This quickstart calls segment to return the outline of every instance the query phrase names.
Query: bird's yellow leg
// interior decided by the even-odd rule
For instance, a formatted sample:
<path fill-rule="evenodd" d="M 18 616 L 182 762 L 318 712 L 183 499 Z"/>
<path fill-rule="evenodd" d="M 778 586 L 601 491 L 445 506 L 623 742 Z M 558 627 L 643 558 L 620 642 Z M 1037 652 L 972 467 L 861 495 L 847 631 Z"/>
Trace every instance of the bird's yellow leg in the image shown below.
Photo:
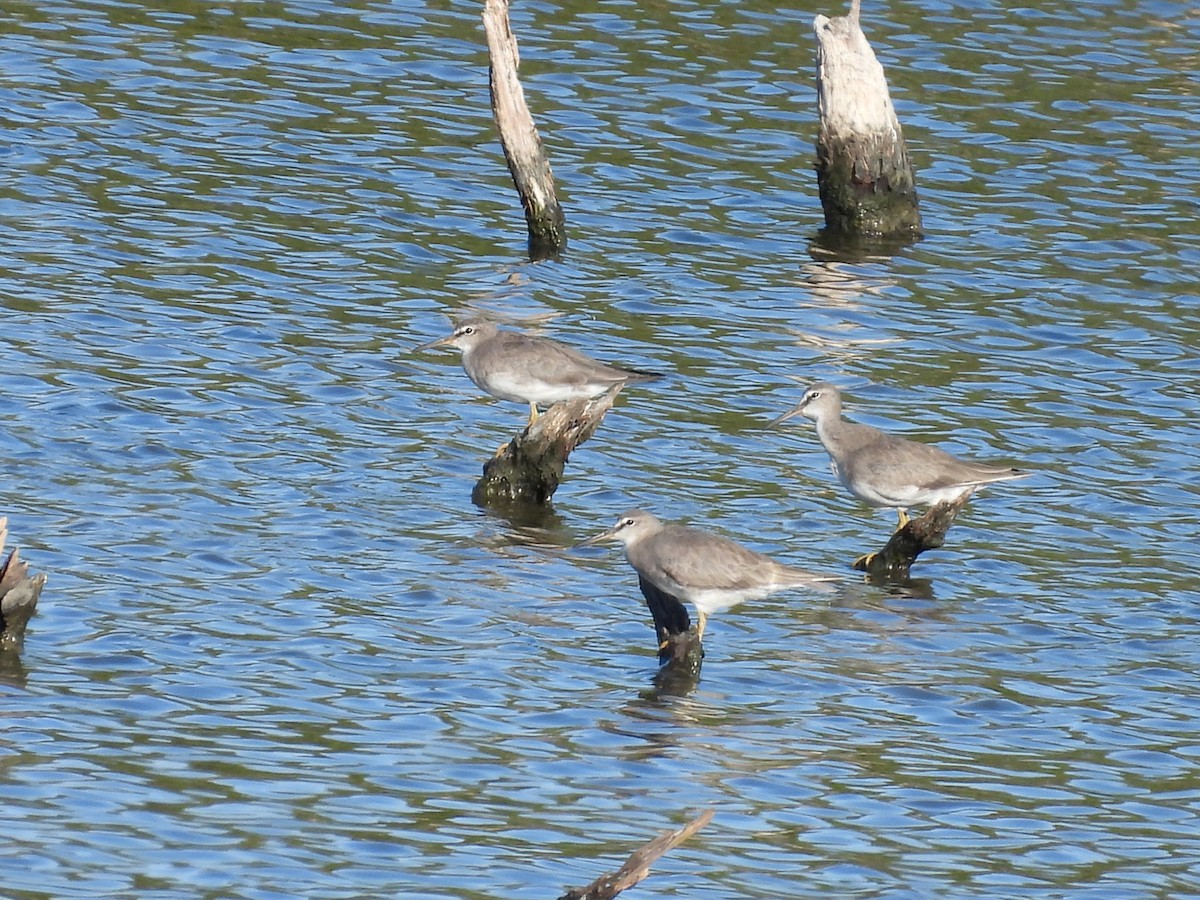
<path fill-rule="evenodd" d="M 707 619 L 707 615 L 703 612 L 697 611 L 697 617 L 698 621 L 696 638 L 698 642 L 702 642 L 702 638 L 705 628 Z"/>
<path fill-rule="evenodd" d="M 878 555 L 876 551 L 870 553 L 864 554 L 856 558 L 852 564 L 852 568 L 856 569 L 869 570 L 871 561 Z"/>
<path fill-rule="evenodd" d="M 539 414 L 536 403 L 530 401 L 530 415 L 527 427 L 531 426 L 537 421 Z"/>
<path fill-rule="evenodd" d="M 905 508 L 897 508 L 898 520 L 897 530 L 902 529 L 909 524 L 910 518 Z"/>

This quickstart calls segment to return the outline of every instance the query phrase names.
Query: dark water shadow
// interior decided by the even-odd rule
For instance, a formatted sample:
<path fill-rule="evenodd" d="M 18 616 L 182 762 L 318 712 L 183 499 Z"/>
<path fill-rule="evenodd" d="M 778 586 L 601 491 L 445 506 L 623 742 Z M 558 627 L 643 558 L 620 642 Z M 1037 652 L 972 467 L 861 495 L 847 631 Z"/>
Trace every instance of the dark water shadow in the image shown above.
<path fill-rule="evenodd" d="M 538 530 L 544 532 L 566 532 L 565 522 L 557 512 L 552 503 L 514 502 L 475 503 L 486 515 L 504 522 L 511 528 L 518 531 Z"/>
<path fill-rule="evenodd" d="M 685 662 L 670 661 L 661 665 L 652 678 L 652 689 L 646 691 L 641 695 L 644 700 L 650 702 L 658 702 L 665 698 L 688 697 L 697 687 L 700 680 L 701 664 L 692 665 Z"/>
<path fill-rule="evenodd" d="M 553 553 L 571 549 L 577 542 L 574 534 L 551 504 L 521 503 L 479 505 L 487 518 L 499 523 L 501 532 L 492 539 L 499 544 L 519 548 L 535 548 Z"/>
<path fill-rule="evenodd" d="M 891 596 L 930 601 L 936 600 L 933 580 L 926 578 L 915 578 L 907 577 L 900 579 L 892 579 L 887 577 L 865 576 L 865 583 L 884 591 Z"/>
<path fill-rule="evenodd" d="M 13 644 L 0 646 L 0 684 L 21 688 L 25 688 L 27 684 L 28 673 L 21 659 L 20 647 Z"/>
<path fill-rule="evenodd" d="M 901 253 L 919 241 L 922 237 L 912 235 L 885 237 L 865 235 L 848 235 L 822 228 L 813 237 L 809 245 L 809 254 L 812 259 L 824 262 L 860 263 L 869 262 L 884 262 Z"/>

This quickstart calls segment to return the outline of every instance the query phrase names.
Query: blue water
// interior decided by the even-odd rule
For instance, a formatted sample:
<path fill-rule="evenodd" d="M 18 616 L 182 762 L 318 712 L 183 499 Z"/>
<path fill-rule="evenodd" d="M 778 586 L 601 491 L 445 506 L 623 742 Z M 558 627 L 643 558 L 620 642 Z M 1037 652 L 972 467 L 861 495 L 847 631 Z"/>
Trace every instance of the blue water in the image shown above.
<path fill-rule="evenodd" d="M 1200 661 L 1196 579 L 1200 228 L 1196 11 L 1183 3 L 867 4 L 863 25 L 885 67 L 917 172 L 927 239 L 892 256 L 833 259 L 814 242 L 822 221 L 811 164 L 816 123 L 811 16 L 826 9 L 783 10 L 751 4 L 532 3 L 514 10 L 526 88 L 562 189 L 571 246 L 561 262 L 528 263 L 522 216 L 492 130 L 479 6 L 324 2 L 224 7 L 56 4 L 8 10 L 0 37 L 0 291 L 6 350 L 0 357 L 0 503 L 13 542 L 49 582 L 19 658 L 5 660 L 0 774 L 7 826 L 5 894 L 34 897 L 552 897 L 618 866 L 638 844 L 711 806 L 714 822 L 654 865 L 644 896 L 735 898 L 794 896 L 1143 898 L 1200 894 Z M 457 315 L 487 310 L 615 361 L 672 373 L 624 392 L 596 436 L 574 454 L 547 516 L 517 521 L 473 506 L 469 495 L 485 458 L 523 424 L 522 407 L 482 397 L 449 354 L 412 354 Z M 798 380 L 841 384 L 850 417 L 1036 474 L 980 492 L 903 589 L 864 584 L 847 563 L 886 540 L 892 514 L 865 508 L 839 487 L 809 426 L 763 427 L 800 398 Z M 719 531 L 784 560 L 847 577 L 833 599 L 791 593 L 714 616 L 698 683 L 657 685 L 653 633 L 633 575 L 617 551 L 571 549 L 632 505 Z"/>

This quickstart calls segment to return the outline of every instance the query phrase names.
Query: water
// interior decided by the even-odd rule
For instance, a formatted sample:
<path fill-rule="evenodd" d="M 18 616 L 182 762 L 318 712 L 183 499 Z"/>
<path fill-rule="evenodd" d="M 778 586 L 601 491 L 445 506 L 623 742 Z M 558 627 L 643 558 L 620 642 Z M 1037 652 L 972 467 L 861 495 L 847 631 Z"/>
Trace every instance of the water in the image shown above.
<path fill-rule="evenodd" d="M 715 821 L 655 866 L 647 897 L 1177 897 L 1200 893 L 1200 657 L 1196 611 L 1198 304 L 1196 13 L 1180 2 L 867 5 L 864 26 L 886 68 L 918 173 L 927 239 L 890 258 L 831 259 L 813 243 L 822 221 L 810 161 L 815 124 L 812 15 L 754 3 L 531 3 L 516 10 L 526 87 L 564 193 L 571 246 L 561 263 L 526 263 L 523 221 L 491 129 L 483 35 L 476 4 L 46 4 L 8 9 L 0 42 L 3 360 L 0 364 L 2 503 L 15 543 L 50 580 L 0 704 L 7 896 L 551 897 L 617 866 L 637 844 L 711 806 Z M 853 417 L 941 442 L 953 451 L 1036 470 L 1035 478 L 982 491 L 902 592 L 849 581 L 831 602 L 794 594 L 714 617 L 699 683 L 656 687 L 652 633 L 632 575 L 616 551 L 569 549 L 634 503 L 726 533 L 789 561 L 832 572 L 885 539 L 891 514 L 866 510 L 838 488 L 810 428 L 762 429 L 800 396 L 790 377 L 841 383 Z M 468 307 L 551 320 L 548 332 L 608 359 L 671 371 L 670 381 L 631 389 L 572 463 L 544 521 L 511 521 L 469 503 L 482 459 L 519 427 L 522 408 L 481 398 L 450 356 L 408 354 Z"/>

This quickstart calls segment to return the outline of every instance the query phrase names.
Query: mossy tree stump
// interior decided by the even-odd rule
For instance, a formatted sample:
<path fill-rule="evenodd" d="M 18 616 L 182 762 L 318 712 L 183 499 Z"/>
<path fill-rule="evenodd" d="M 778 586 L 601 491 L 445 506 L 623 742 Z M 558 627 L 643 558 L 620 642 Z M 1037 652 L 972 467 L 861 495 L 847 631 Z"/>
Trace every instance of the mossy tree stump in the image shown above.
<path fill-rule="evenodd" d="M 29 575 L 29 564 L 20 558 L 18 549 L 14 548 L 0 567 L 0 650 L 17 649 L 21 646 L 28 622 L 35 612 L 42 589 L 47 579 L 46 574 Z M 0 554 L 7 540 L 7 517 L 0 517 Z"/>
<path fill-rule="evenodd" d="M 660 664 L 693 675 L 698 674 L 704 657 L 703 647 L 692 626 L 686 606 L 681 600 L 666 592 L 659 589 L 639 575 L 639 586 L 653 619 L 656 637 L 658 641 L 658 659 Z"/>
<path fill-rule="evenodd" d="M 866 572 L 871 579 L 883 581 L 903 581 L 907 579 L 912 565 L 922 552 L 943 546 L 946 534 L 957 515 L 975 491 L 970 487 L 954 500 L 936 504 L 920 517 L 911 520 L 903 527 L 894 532 L 885 546 L 874 554 L 856 561 L 855 568 Z"/>
<path fill-rule="evenodd" d="M 472 498 L 479 506 L 500 507 L 545 504 L 551 499 L 562 479 L 570 453 L 592 436 L 623 386 L 619 383 L 602 395 L 589 399 L 569 401 L 553 405 L 532 424 L 506 444 L 499 453 L 484 464 L 483 474 L 473 489 Z"/>
<path fill-rule="evenodd" d="M 820 120 L 816 164 L 819 191 L 828 233 L 843 238 L 918 239 L 922 234 L 915 179 L 898 119 L 891 100 L 884 71 L 859 25 L 860 0 L 853 0 L 849 15 L 842 17 L 815 16 L 813 27 L 817 41 L 817 83 Z"/>

